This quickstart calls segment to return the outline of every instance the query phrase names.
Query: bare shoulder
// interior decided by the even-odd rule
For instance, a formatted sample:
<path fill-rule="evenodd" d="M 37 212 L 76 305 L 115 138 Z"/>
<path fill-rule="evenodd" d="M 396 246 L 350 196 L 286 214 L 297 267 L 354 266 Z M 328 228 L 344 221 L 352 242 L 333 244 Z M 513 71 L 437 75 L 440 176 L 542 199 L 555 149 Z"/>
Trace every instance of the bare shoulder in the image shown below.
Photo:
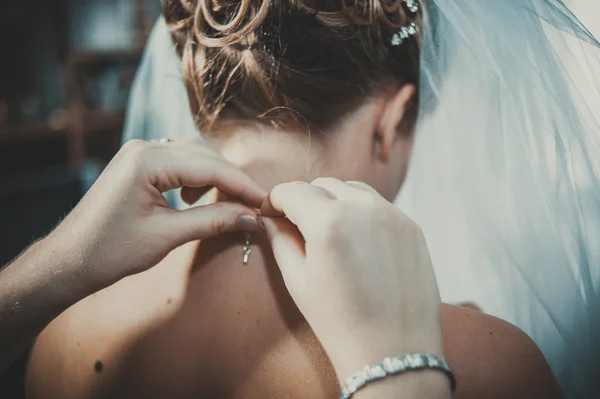
<path fill-rule="evenodd" d="M 529 336 L 515 326 L 507 322 L 474 310 L 444 304 L 442 310 L 444 340 L 447 357 L 457 376 L 457 398 L 462 399 L 478 398 L 549 399 L 564 397 L 541 351 Z"/>

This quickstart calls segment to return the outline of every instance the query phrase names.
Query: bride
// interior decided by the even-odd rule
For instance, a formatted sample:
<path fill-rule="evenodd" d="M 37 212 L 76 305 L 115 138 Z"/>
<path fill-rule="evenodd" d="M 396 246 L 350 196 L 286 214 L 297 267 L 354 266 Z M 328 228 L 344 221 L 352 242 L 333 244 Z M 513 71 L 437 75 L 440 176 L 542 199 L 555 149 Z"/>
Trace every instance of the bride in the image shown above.
<path fill-rule="evenodd" d="M 460 0 L 450 2 L 426 1 L 427 18 L 421 45 L 421 113 L 409 173 L 398 202 L 419 223 L 426 233 L 443 299 L 451 304 L 474 300 L 487 313 L 507 320 L 524 330 L 540 346 L 567 397 L 582 398 L 599 396 L 596 381 L 600 373 L 595 355 L 600 352 L 597 337 L 600 306 L 597 293 L 600 282 L 600 215 L 598 171 L 600 127 L 597 114 L 600 108 L 598 43 L 561 0 L 505 0 L 501 2 Z M 132 98 L 125 138 L 159 137 L 168 129 L 174 137 L 197 135 L 188 105 L 180 69 L 164 20 L 158 20 Z M 181 207 L 175 195 L 169 201 Z"/>
<path fill-rule="evenodd" d="M 476 97 L 480 87 L 496 90 L 498 106 L 526 114 L 536 109 L 511 109 L 526 101 L 544 103 L 538 92 L 522 92 L 508 104 L 499 79 L 485 81 L 477 68 L 494 59 L 491 48 L 513 61 L 514 79 L 528 88 L 521 66 L 535 62 L 536 49 L 526 46 L 516 58 L 501 35 L 528 43 L 523 37 L 514 38 L 522 21 L 539 24 L 538 11 L 551 23 L 561 24 L 564 10 L 548 13 L 549 7 L 536 9 L 531 2 L 477 2 L 425 2 L 424 10 L 414 1 L 344 4 L 282 1 L 197 2 L 168 0 L 164 11 L 182 62 L 191 108 L 197 125 L 223 154 L 268 189 L 283 181 L 309 180 L 326 175 L 369 183 L 391 202 L 406 176 L 418 117 L 429 131 L 463 125 L 453 144 L 452 130 L 438 142 L 432 141 L 433 133 L 416 140 L 416 160 L 422 161 L 423 142 L 439 147 L 465 144 L 464 139 L 487 141 L 520 155 L 506 136 L 488 138 L 497 126 L 526 129 L 525 117 L 516 120 L 494 119 L 492 113 L 482 113 L 481 103 L 494 99 Z M 335 375 L 323 350 L 289 298 L 262 236 L 230 236 L 180 247 L 153 270 L 131 277 L 77 304 L 56 320 L 40 335 L 33 350 L 28 371 L 28 390 L 30 397 L 334 397 L 339 390 Z M 443 309 L 446 353 L 458 376 L 458 397 L 547 398 L 561 396 L 543 357 L 529 338 L 513 326 L 481 313 L 449 306 Z M 487 154 L 471 154 L 471 168 L 461 168 L 475 198 L 486 185 L 477 178 L 477 165 L 502 164 L 499 158 L 476 164 Z M 421 175 L 441 164 L 442 157 L 426 167 L 416 163 L 410 173 L 412 198 L 429 177 Z M 507 17 L 489 49 L 489 19 L 491 15 Z M 530 151 L 536 137 L 522 137 L 521 148 Z M 197 193 L 187 190 L 181 194 L 190 204 L 199 199 Z M 222 193 L 209 193 L 202 202 L 225 200 Z M 461 86 L 457 75 L 475 78 L 473 85 Z M 496 205 L 499 219 L 507 215 L 498 204 L 475 204 L 474 208 Z M 570 95 L 569 87 L 556 87 L 557 95 Z M 535 203 L 535 197 L 519 195 L 527 204 Z M 210 297 L 212 302 L 196 301 L 199 294 Z M 504 175 L 521 181 L 511 168 Z M 547 82 L 548 73 L 539 73 L 540 82 Z M 461 182 L 434 180 L 438 184 L 447 185 Z M 572 126 L 574 119 L 567 119 L 564 125 L 549 128 Z M 478 231 L 484 239 L 495 231 Z M 420 204 L 412 202 L 413 212 L 418 213 Z M 583 38 L 584 29 L 571 29 Z M 499 74 L 507 65 L 495 64 Z M 467 230 L 458 224 L 456 235 Z M 446 100 L 453 93 L 460 100 Z M 449 112 L 453 105 L 463 112 Z M 469 38 L 469 47 L 460 39 Z"/>

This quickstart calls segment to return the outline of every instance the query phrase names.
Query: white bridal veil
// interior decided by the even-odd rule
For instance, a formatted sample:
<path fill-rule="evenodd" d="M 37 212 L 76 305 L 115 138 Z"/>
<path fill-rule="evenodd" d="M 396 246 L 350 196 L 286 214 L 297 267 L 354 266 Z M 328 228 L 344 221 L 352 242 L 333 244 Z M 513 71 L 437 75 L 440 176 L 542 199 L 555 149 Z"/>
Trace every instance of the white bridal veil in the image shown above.
<path fill-rule="evenodd" d="M 175 139 L 199 136 L 190 109 L 186 89 L 184 84 L 180 61 L 176 52 L 165 20 L 161 16 L 151 32 L 146 49 L 134 81 L 127 109 L 127 114 L 123 137 L 123 142 L 133 139 L 151 140 L 165 137 Z M 178 189 L 165 194 L 169 203 L 176 208 L 183 209 L 189 207 L 181 200 Z"/>
<path fill-rule="evenodd" d="M 475 301 L 487 312 L 516 324 L 534 338 L 547 357 L 568 398 L 600 397 L 597 381 L 600 373 L 600 300 L 599 296 L 600 264 L 600 45 L 561 0 L 427 0 L 422 43 L 421 119 L 408 181 L 399 202 L 424 229 L 444 300 L 450 302 Z"/>
<path fill-rule="evenodd" d="M 475 301 L 486 312 L 512 322 L 531 335 L 543 351 L 568 398 L 600 398 L 596 384 L 600 366 L 600 297 L 600 100 L 600 45 L 560 0 L 425 0 L 425 16 L 422 43 L 421 119 L 408 181 L 400 197 L 401 206 L 419 222 L 426 234 L 444 302 Z M 164 21 L 160 19 L 153 33 L 131 97 L 125 138 L 187 137 L 197 135 L 189 110 L 179 64 Z M 176 196 L 171 201 L 181 206 Z"/>

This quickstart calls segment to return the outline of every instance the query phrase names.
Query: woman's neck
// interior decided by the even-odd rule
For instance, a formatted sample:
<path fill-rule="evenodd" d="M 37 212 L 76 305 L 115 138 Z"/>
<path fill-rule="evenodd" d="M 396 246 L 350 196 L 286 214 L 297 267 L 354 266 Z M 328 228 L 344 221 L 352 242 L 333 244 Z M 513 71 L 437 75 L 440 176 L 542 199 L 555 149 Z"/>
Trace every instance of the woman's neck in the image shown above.
<path fill-rule="evenodd" d="M 239 134 L 223 142 L 218 143 L 218 147 L 225 158 L 243 170 L 258 183 L 266 189 L 270 189 L 280 183 L 292 181 L 310 181 L 325 174 L 330 175 L 337 175 L 335 159 L 327 157 L 324 144 L 311 137 L 296 134 L 261 130 L 260 132 L 250 131 L 245 134 Z"/>
<path fill-rule="evenodd" d="M 372 136 L 364 132 L 372 132 L 375 121 L 373 106 L 370 105 L 343 120 L 325 135 L 317 133 L 284 131 L 260 125 L 232 128 L 232 132 L 214 143 L 226 159 L 243 170 L 258 183 L 268 190 L 280 183 L 292 181 L 310 181 L 323 176 L 338 178 L 342 180 L 352 180 L 367 181 L 372 171 L 372 154 L 369 150 L 372 146 Z"/>

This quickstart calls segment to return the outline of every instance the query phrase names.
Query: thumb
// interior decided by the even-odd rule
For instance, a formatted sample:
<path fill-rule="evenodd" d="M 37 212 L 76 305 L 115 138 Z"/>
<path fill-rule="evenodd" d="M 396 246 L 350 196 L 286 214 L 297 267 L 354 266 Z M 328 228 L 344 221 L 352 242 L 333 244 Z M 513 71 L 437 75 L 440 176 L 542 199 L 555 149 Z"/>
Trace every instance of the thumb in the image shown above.
<path fill-rule="evenodd" d="M 161 216 L 157 223 L 180 245 L 190 241 L 210 238 L 221 235 L 225 233 L 237 231 L 255 231 L 260 228 L 257 219 L 255 210 L 240 203 L 230 202 L 220 202 L 196 207 L 181 211 L 170 210 Z"/>
<path fill-rule="evenodd" d="M 287 284 L 292 275 L 302 269 L 305 263 L 306 254 L 305 251 L 305 243 L 304 239 L 296 226 L 287 219 L 279 217 L 267 217 L 261 216 L 259 221 L 265 230 L 276 261 Z"/>

